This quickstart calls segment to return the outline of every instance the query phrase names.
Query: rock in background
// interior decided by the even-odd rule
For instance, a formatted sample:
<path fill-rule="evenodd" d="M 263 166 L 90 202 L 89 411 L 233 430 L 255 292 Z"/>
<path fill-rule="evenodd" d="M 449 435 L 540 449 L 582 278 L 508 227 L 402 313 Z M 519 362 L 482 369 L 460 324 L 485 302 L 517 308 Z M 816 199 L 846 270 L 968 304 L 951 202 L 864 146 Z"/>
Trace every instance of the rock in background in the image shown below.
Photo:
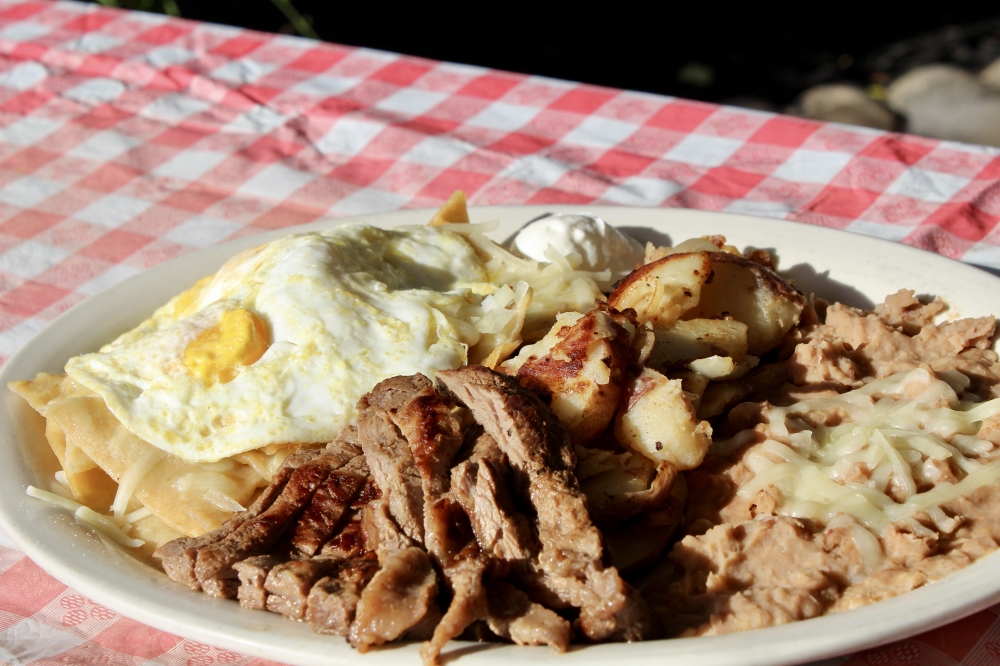
<path fill-rule="evenodd" d="M 953 26 L 890 45 L 860 60 L 854 74 L 867 74 L 869 84 L 864 88 L 858 83 L 834 83 L 815 86 L 805 91 L 788 111 L 807 118 L 860 125 L 881 129 L 895 129 L 929 137 L 1000 147 L 1000 20 L 959 27 Z"/>

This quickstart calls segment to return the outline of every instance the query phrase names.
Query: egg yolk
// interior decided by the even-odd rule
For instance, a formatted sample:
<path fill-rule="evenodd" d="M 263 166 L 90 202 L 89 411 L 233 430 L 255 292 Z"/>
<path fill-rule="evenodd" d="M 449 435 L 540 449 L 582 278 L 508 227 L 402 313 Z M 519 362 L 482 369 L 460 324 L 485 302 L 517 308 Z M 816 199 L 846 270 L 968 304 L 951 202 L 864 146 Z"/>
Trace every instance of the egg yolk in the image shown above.
<path fill-rule="evenodd" d="M 203 331 L 184 349 L 184 361 L 187 368 L 207 386 L 211 386 L 217 382 L 227 383 L 238 375 L 238 367 L 251 365 L 259 359 L 268 348 L 268 332 L 265 323 L 254 313 L 249 310 L 241 309 L 223 312 L 221 320 L 217 325 Z"/>

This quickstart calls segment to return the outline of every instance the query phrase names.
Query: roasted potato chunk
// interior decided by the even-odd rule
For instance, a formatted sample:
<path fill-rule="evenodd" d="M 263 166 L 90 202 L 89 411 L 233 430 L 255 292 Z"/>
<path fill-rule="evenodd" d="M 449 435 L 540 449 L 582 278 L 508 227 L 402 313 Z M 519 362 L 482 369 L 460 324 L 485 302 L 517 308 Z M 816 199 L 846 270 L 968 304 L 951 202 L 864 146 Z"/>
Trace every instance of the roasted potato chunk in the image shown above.
<path fill-rule="evenodd" d="M 619 443 L 655 461 L 669 461 L 680 470 L 692 469 L 701 463 L 711 443 L 711 426 L 705 421 L 699 421 L 679 379 L 671 380 L 656 371 L 646 368 L 627 383 L 624 403 L 616 418 L 615 434 Z"/>
<path fill-rule="evenodd" d="M 654 328 L 656 341 L 648 360 L 647 364 L 655 369 L 662 370 L 683 366 L 694 360 L 712 356 L 729 356 L 736 364 L 746 360 L 748 352 L 747 334 L 749 329 L 746 324 L 733 320 L 709 319 L 677 320 L 666 328 Z"/>
<path fill-rule="evenodd" d="M 620 311 L 629 308 L 634 309 L 639 324 L 651 321 L 657 326 L 667 327 L 698 303 L 703 286 L 711 275 L 710 252 L 689 253 L 671 254 L 657 261 L 638 268 L 620 281 L 608 299 L 608 305 Z"/>
<path fill-rule="evenodd" d="M 597 308 L 578 318 L 561 317 L 554 328 L 538 343 L 524 348 L 517 357 L 503 364 L 501 369 L 509 374 L 515 374 L 521 385 L 551 399 L 550 408 L 567 430 L 573 444 L 586 444 L 606 429 L 613 419 L 620 397 L 625 369 L 628 363 L 631 338 L 636 326 L 629 318 L 600 304 Z"/>
<path fill-rule="evenodd" d="M 749 396 L 752 391 L 750 384 L 743 381 L 724 381 L 709 383 L 701 397 L 697 409 L 697 416 L 701 419 L 707 419 L 721 414 L 728 409 Z"/>
<path fill-rule="evenodd" d="M 587 479 L 581 480 L 581 488 L 588 498 L 588 508 L 592 518 L 597 524 L 614 524 L 634 517 L 649 507 L 662 503 L 669 494 L 677 474 L 677 469 L 670 462 L 664 461 L 657 464 L 654 469 L 653 462 L 637 454 L 626 454 L 645 461 L 646 467 L 626 466 L 616 469 L 610 469 Z"/>
<path fill-rule="evenodd" d="M 775 273 L 762 265 L 733 254 L 719 252 L 709 254 L 713 278 L 700 289 L 700 298 L 695 306 L 684 313 L 684 319 L 719 319 L 730 317 L 748 326 L 747 339 L 749 354 L 759 356 L 776 347 L 787 332 L 796 324 L 805 304 L 803 295 Z"/>

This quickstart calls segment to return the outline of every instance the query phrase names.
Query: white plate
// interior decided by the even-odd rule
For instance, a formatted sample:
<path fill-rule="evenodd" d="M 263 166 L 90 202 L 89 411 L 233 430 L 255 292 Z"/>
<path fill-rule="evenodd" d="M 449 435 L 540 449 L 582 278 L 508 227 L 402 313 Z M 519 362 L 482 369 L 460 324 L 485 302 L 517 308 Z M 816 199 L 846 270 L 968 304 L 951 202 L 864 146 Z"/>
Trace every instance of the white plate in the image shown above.
<path fill-rule="evenodd" d="M 158 629 L 228 649 L 295 664 L 418 664 L 417 644 L 392 646 L 360 656 L 341 639 L 313 634 L 307 626 L 270 613 L 242 609 L 235 601 L 215 600 L 174 583 L 160 573 L 105 545 L 63 511 L 24 495 L 27 484 L 47 487 L 46 447 L 40 418 L 18 397 L 5 390 L 0 421 L 0 468 L 6 471 L 0 489 L 0 525 L 31 558 L 54 577 L 105 606 Z M 707 666 L 718 664 L 782 664 L 820 659 L 896 640 L 948 623 L 1000 601 L 1000 556 L 993 555 L 948 578 L 897 598 L 850 612 L 728 636 L 577 647 L 559 658 L 548 649 L 480 644 L 451 644 L 445 655 L 462 656 L 460 664 L 508 664 L 511 660 L 580 665 L 614 663 Z M 590 207 L 591 211 L 643 238 L 679 241 L 696 235 L 722 234 L 741 249 L 748 246 L 776 249 L 780 268 L 804 290 L 868 307 L 902 287 L 944 296 L 963 317 L 1000 313 L 1000 279 L 978 269 L 905 246 L 803 224 L 687 210 Z M 59 373 L 68 357 L 93 350 L 147 317 L 155 307 L 211 272 L 235 252 L 288 231 L 249 238 L 182 257 L 133 278 L 81 303 L 38 334 L 0 371 L 0 381 L 33 378 L 38 371 Z M 473 208 L 473 221 L 501 220 L 495 239 L 505 239 L 523 223 L 546 212 L 578 212 L 578 206 Z M 428 211 L 403 211 L 361 218 L 379 226 L 425 223 Z M 316 223 L 301 229 L 336 225 L 341 220 Z"/>

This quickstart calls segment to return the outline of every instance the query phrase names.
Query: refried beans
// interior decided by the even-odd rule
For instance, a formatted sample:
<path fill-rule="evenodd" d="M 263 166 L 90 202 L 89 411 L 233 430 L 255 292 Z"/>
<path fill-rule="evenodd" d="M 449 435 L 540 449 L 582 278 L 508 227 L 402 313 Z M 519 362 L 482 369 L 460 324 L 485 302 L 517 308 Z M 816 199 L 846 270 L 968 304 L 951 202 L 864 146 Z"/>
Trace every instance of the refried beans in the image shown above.
<path fill-rule="evenodd" d="M 1000 362 L 992 348 L 994 317 L 937 322 L 947 307 L 939 300 L 923 303 L 903 289 L 869 312 L 838 304 L 809 311 L 775 372 L 787 380 L 767 391 L 766 399 L 736 406 L 717 430 L 712 450 L 700 467 L 687 473 L 688 497 L 682 524 L 684 535 L 668 553 L 675 570 L 643 590 L 670 636 L 713 635 L 770 626 L 847 610 L 902 594 L 943 577 L 996 550 L 1000 541 L 1000 487 L 997 483 L 1000 455 L 1000 401 L 989 402 L 1000 395 Z"/>

